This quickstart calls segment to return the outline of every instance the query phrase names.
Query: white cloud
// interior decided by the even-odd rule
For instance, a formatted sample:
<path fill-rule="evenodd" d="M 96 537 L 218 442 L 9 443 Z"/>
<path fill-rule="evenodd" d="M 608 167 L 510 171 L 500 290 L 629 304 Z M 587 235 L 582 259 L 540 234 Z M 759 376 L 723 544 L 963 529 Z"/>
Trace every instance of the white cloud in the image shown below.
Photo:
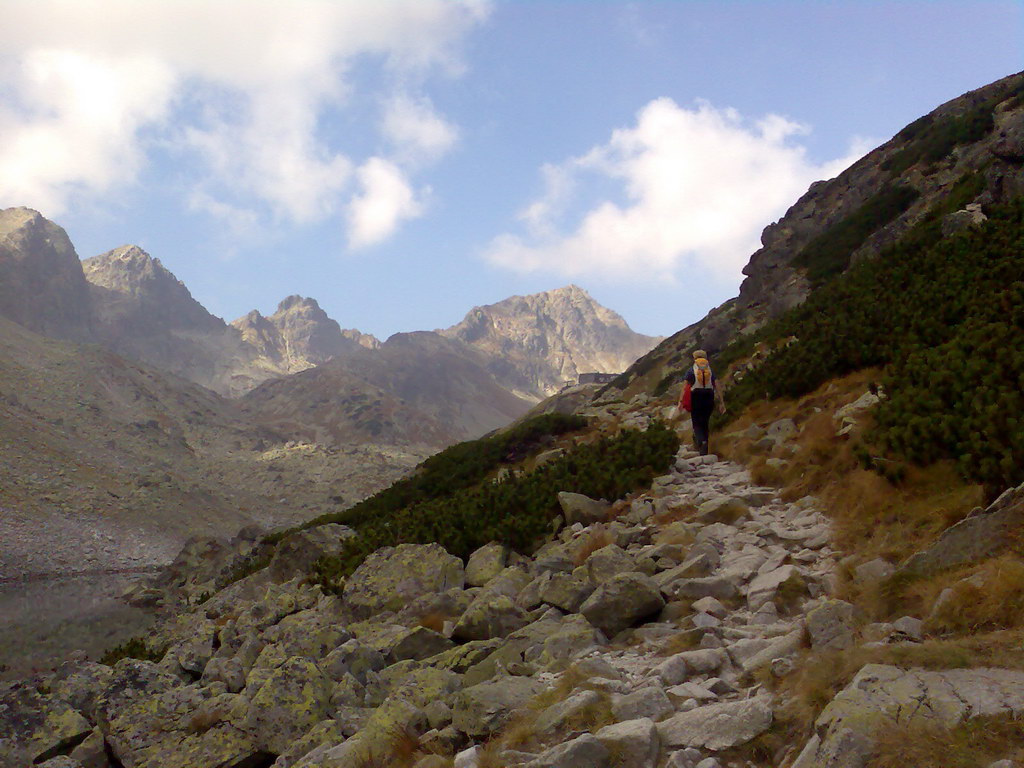
<path fill-rule="evenodd" d="M 349 243 L 351 248 L 360 248 L 375 244 L 389 237 L 395 230 L 401 221 L 422 215 L 423 206 L 416 198 L 406 178 L 397 166 L 379 157 L 373 157 L 359 168 L 357 173 L 362 193 L 351 200 L 348 211 L 349 223 Z"/>
<path fill-rule="evenodd" d="M 739 280 L 741 268 L 759 246 L 760 231 L 789 207 L 814 180 L 832 177 L 863 154 L 864 146 L 854 147 L 849 156 L 820 166 L 808 160 L 804 148 L 793 139 L 807 134 L 809 128 L 774 114 L 751 124 L 733 109 L 718 109 L 703 101 L 689 110 L 664 97 L 650 102 L 638 113 L 636 126 L 615 130 L 607 143 L 557 166 L 545 166 L 546 194 L 526 207 L 519 217 L 527 227 L 527 235 L 506 233 L 494 239 L 486 253 L 491 262 L 516 271 L 546 271 L 572 276 L 600 274 L 641 280 L 672 279 L 681 267 L 708 270 L 727 280 Z M 625 203 L 609 199 L 581 200 L 581 190 L 610 184 L 620 191 Z"/>
<path fill-rule="evenodd" d="M 449 75 L 459 72 L 458 43 L 489 11 L 487 0 L 289 0 L 146 0 L 36 0 L 6 4 L 0 34 L 0 126 L 4 140 L 0 153 L 0 205 L 35 205 L 54 216 L 84 195 L 108 194 L 137 180 L 154 148 L 177 158 L 195 189 L 184 203 L 214 213 L 265 209 L 279 218 L 305 223 L 342 211 L 359 159 L 348 136 L 328 132 L 324 114 L 347 109 L 362 85 L 353 73 L 354 64 L 375 66 L 373 78 L 390 110 L 383 129 L 400 150 L 394 161 L 404 162 L 402 153 L 415 150 L 418 162 L 437 158 L 451 147 L 458 132 L 435 112 L 421 90 L 434 72 Z"/>
<path fill-rule="evenodd" d="M 386 104 L 382 124 L 383 132 L 396 146 L 400 155 L 412 161 L 433 160 L 447 152 L 454 144 L 458 137 L 457 129 L 438 115 L 429 101 L 423 98 L 417 100 L 405 94 L 398 94 Z"/>

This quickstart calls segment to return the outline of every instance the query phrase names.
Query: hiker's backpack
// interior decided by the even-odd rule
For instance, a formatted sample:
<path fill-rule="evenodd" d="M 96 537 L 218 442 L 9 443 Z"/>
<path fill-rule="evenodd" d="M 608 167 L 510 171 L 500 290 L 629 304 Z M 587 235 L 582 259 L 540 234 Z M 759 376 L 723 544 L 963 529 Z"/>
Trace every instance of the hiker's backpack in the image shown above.
<path fill-rule="evenodd" d="M 693 389 L 713 389 L 713 375 L 708 361 L 704 358 L 698 358 L 695 362 L 693 368 L 694 378 Z"/>

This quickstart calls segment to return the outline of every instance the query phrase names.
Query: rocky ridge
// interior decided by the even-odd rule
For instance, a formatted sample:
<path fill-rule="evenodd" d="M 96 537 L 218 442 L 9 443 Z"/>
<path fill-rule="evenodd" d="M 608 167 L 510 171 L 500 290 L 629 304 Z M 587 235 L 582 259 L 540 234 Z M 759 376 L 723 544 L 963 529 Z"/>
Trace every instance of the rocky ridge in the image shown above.
<path fill-rule="evenodd" d="M 294 577 L 295 569 L 336 550 L 352 532 L 337 524 L 298 532 L 282 542 L 269 566 L 222 589 L 221 575 L 252 550 L 253 543 L 194 542 L 170 571 L 135 591 L 136 599 L 165 596 L 170 584 L 184 584 L 178 605 L 203 602 L 163 621 L 147 640 L 168 650 L 158 662 L 127 658 L 109 667 L 79 658 L 66 662 L 51 679 L 15 685 L 0 693 L 11 728 L 0 746 L 13 759 L 57 766 L 183 766 L 210 764 L 315 768 L 365 763 L 468 768 L 496 760 L 502 765 L 682 768 L 747 765 L 782 704 L 764 681 L 786 676 L 813 650 L 912 645 L 921 640 L 921 620 L 910 616 L 888 625 L 868 625 L 855 607 L 833 597 L 839 564 L 827 514 L 813 496 L 785 502 L 774 489 L 755 486 L 744 467 L 683 448 L 672 470 L 626 504 L 609 505 L 567 493 L 559 497 L 568 527 L 529 558 L 491 544 L 462 561 L 434 545 L 406 545 L 378 550 L 348 579 L 341 594 L 330 596 Z M 784 745 L 763 765 L 868 766 L 875 732 L 891 723 L 953 723 L 992 712 L 1024 712 L 1021 673 L 999 670 L 928 671 L 869 664 L 822 713 L 809 743 Z M 892 568 L 875 561 L 857 567 L 858 580 L 879 579 Z M 1024 487 L 1000 500 L 999 510 L 1024 508 Z M 634 407 L 625 419 L 640 427 L 653 414 Z M 768 429 L 784 449 L 791 429 Z"/>
<path fill-rule="evenodd" d="M 951 100 L 919 119 L 832 179 L 815 182 L 782 218 L 764 228 L 761 248 L 753 254 L 743 270 L 745 277 L 737 297 L 710 311 L 707 316 L 676 333 L 634 364 L 614 387 L 630 396 L 651 388 L 673 372 L 695 347 L 717 353 L 730 342 L 753 332 L 806 299 L 815 286 L 814 276 L 800 257 L 823 236 L 842 231 L 839 239 L 853 243 L 846 267 L 880 255 L 931 212 L 943 206 L 951 196 L 965 196 L 958 209 L 944 214 L 943 228 L 947 234 L 984 216 L 984 207 L 1005 202 L 1024 192 L 1024 73 L 1017 73 Z M 893 193 L 904 196 L 900 207 L 883 213 L 870 207 Z"/>

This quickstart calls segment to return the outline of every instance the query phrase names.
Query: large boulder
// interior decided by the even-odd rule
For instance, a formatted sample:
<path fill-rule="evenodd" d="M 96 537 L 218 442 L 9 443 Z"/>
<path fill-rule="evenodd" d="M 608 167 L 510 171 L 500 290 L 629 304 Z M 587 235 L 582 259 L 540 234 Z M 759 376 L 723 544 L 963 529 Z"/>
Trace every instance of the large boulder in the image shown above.
<path fill-rule="evenodd" d="M 585 526 L 606 520 L 611 506 L 607 501 L 592 499 L 582 494 L 562 491 L 558 493 L 558 501 L 562 509 L 567 524 L 580 523 Z"/>
<path fill-rule="evenodd" d="M 655 768 L 660 747 L 660 740 L 655 723 L 650 719 L 644 718 L 612 724 L 601 729 L 595 734 L 597 738 L 615 758 L 615 768 Z"/>
<path fill-rule="evenodd" d="M 357 615 L 370 616 L 386 611 L 397 611 L 411 601 L 426 594 L 439 593 L 464 585 L 464 568 L 461 560 L 451 555 L 438 544 L 402 544 L 395 547 L 382 548 L 366 558 L 347 581 L 344 590 L 345 601 Z"/>
<path fill-rule="evenodd" d="M 452 641 L 442 634 L 423 626 L 419 626 L 411 629 L 399 637 L 390 650 L 390 654 L 396 661 L 409 660 L 422 660 L 442 653 L 454 647 Z"/>
<path fill-rule="evenodd" d="M 815 734 L 793 764 L 793 768 L 866 768 L 879 731 L 889 726 L 911 727 L 915 725 L 932 725 L 944 728 L 952 728 L 968 718 L 1000 714 L 1019 715 L 1024 713 L 1024 671 L 988 668 L 938 670 L 902 669 L 887 665 L 871 664 L 862 668 L 851 683 L 826 706 L 815 723 Z"/>
<path fill-rule="evenodd" d="M 346 541 L 357 535 L 354 530 L 346 526 L 332 523 L 301 530 L 284 538 L 277 546 L 269 567 L 269 573 L 275 581 L 285 581 L 308 571 L 316 560 L 324 556 L 337 555 L 343 547 Z"/>
<path fill-rule="evenodd" d="M 658 723 L 657 727 L 663 746 L 672 748 L 691 747 L 719 751 L 746 743 L 768 730 L 772 722 L 772 711 L 769 701 L 762 696 L 739 701 L 708 705 L 677 714 Z"/>
<path fill-rule="evenodd" d="M 24 685 L 17 685 L 5 690 L 0 690 L 0 764 L 12 767 L 42 762 L 72 748 L 84 740 L 92 730 L 92 725 L 65 701 L 53 696 L 43 696 L 34 688 Z"/>
<path fill-rule="evenodd" d="M 913 576 L 926 575 L 980 561 L 999 554 L 1011 546 L 1014 540 L 1013 534 L 1024 522 L 1024 484 L 1005 492 L 985 510 L 977 509 L 964 519 L 944 531 L 937 541 L 926 549 L 913 555 L 899 567 L 898 573 Z"/>
<path fill-rule="evenodd" d="M 330 712 L 331 695 L 334 687 L 332 683 L 311 660 L 300 657 L 292 657 L 270 673 L 266 680 L 252 696 L 247 719 L 245 725 L 260 747 L 275 754 L 283 753 L 292 742 L 298 739 L 317 723 L 326 718 Z"/>
<path fill-rule="evenodd" d="M 569 741 L 555 746 L 547 750 L 537 759 L 526 764 L 526 768 L 612 768 L 611 756 L 607 747 L 594 735 L 587 733 Z"/>
<path fill-rule="evenodd" d="M 664 607 L 665 601 L 654 581 L 642 573 L 630 572 L 616 576 L 600 586 L 581 606 L 580 612 L 592 624 L 602 630 L 609 638 L 639 621 L 658 612 Z"/>
<path fill-rule="evenodd" d="M 462 641 L 483 640 L 504 637 L 528 624 L 529 618 L 524 610 L 518 606 L 506 595 L 494 594 L 484 590 L 470 605 L 456 624 L 453 631 L 453 637 Z"/>
<path fill-rule="evenodd" d="M 806 621 L 808 633 L 812 648 L 819 649 L 845 650 L 855 645 L 857 626 L 862 622 L 862 615 L 857 607 L 845 601 L 832 599 L 825 601 L 807 614 Z"/>
<path fill-rule="evenodd" d="M 496 732 L 510 721 L 515 711 L 524 706 L 529 699 L 539 692 L 540 684 L 530 678 L 522 677 L 507 677 L 496 681 L 481 683 L 464 689 L 454 697 L 452 722 L 457 729 L 473 738 L 484 738 Z"/>
<path fill-rule="evenodd" d="M 554 606 L 567 613 L 574 613 L 578 612 L 583 603 L 594 592 L 594 586 L 589 582 L 568 573 L 552 572 L 546 572 L 541 576 L 538 586 L 538 593 L 541 600 L 550 605 Z"/>
<path fill-rule="evenodd" d="M 490 542 L 472 553 L 467 562 L 465 572 L 465 578 L 467 586 L 484 586 L 505 568 L 508 557 L 508 547 L 496 542 Z"/>

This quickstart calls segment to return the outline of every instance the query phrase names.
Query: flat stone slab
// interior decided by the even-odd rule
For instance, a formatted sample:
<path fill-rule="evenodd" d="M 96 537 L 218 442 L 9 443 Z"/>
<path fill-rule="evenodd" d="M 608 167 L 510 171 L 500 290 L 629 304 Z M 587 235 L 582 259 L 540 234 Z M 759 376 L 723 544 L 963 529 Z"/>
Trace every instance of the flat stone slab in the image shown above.
<path fill-rule="evenodd" d="M 862 668 L 851 683 L 828 704 L 816 721 L 814 735 L 791 768 L 866 768 L 874 742 L 874 734 L 886 725 L 903 726 L 930 723 L 949 728 L 971 717 L 1000 714 L 1019 714 L 1024 712 L 1024 671 L 992 668 L 939 670 L 901 669 L 888 665 L 871 664 Z"/>
<path fill-rule="evenodd" d="M 708 705 L 675 715 L 656 724 L 663 748 L 692 747 L 718 751 L 746 743 L 761 734 L 771 726 L 773 715 L 768 699 L 762 696 L 739 701 Z"/>

